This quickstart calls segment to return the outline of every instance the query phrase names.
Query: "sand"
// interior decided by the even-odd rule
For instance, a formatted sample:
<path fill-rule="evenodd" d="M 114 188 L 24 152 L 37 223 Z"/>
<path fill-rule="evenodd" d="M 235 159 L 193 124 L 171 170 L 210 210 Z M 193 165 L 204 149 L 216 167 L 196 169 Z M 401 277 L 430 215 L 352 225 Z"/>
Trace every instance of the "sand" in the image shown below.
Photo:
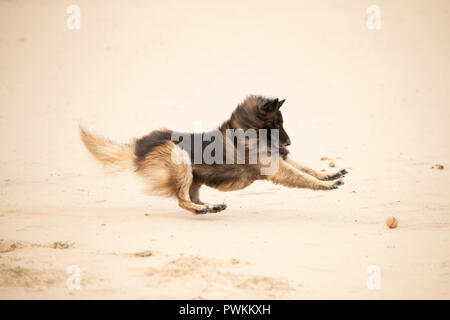
<path fill-rule="evenodd" d="M 210 2 L 88 1 L 13 0 L 0 2 L 0 299 L 176 299 L 417 299 L 450 299 L 450 125 L 450 18 L 448 1 L 375 1 L 381 9 L 381 30 L 367 29 L 366 10 L 373 1 Z M 245 190 L 223 193 L 203 187 L 200 196 L 208 202 L 227 202 L 227 211 L 197 217 L 179 208 L 175 201 L 147 196 L 139 180 L 130 172 L 112 176 L 105 173 L 79 142 L 78 124 L 123 143 L 159 127 L 190 130 L 214 128 L 227 118 L 234 107 L 249 94 L 262 94 L 286 99 L 283 109 L 286 129 L 292 141 L 291 154 L 297 161 L 328 173 L 347 167 L 346 185 L 329 192 L 290 189 L 259 181 Z M 68 30 L 66 8 L 73 3 L 81 7 L 81 30 Z M 400 221 L 397 229 L 388 229 L 384 221 L 392 215 Z M 374 269 L 380 271 L 376 287 L 368 286 Z M 431 169 L 437 164 L 445 166 L 442 170 Z"/>

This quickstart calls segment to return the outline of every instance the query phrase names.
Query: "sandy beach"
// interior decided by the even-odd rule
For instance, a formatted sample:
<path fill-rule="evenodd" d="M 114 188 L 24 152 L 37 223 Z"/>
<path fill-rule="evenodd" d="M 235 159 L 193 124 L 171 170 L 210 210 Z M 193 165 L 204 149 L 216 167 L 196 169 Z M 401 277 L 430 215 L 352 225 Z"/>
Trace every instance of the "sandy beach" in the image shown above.
<path fill-rule="evenodd" d="M 217 2 L 69 0 L 53 1 L 2 0 L 0 10 L 0 299 L 450 299 L 450 288 L 450 1 L 237 1 Z M 248 94 L 259 94 L 287 99 L 283 107 L 284 125 L 292 141 L 290 152 L 298 162 L 329 173 L 346 167 L 345 186 L 327 192 L 287 188 L 260 181 L 243 190 L 224 193 L 203 186 L 201 198 L 210 203 L 225 202 L 229 207 L 221 213 L 196 216 L 179 208 L 175 200 L 149 196 L 132 171 L 111 176 L 97 163 L 80 142 L 79 124 L 121 143 L 163 127 L 180 130 L 208 130 L 219 126 Z M 80 9 L 81 29 L 68 29 L 66 8 L 76 4 Z M 369 29 L 367 22 L 369 5 L 378 5 L 381 16 L 380 29 Z M 398 218 L 398 227 L 390 230 L 384 222 L 391 216 Z M 379 269 L 376 288 L 367 285 Z"/>

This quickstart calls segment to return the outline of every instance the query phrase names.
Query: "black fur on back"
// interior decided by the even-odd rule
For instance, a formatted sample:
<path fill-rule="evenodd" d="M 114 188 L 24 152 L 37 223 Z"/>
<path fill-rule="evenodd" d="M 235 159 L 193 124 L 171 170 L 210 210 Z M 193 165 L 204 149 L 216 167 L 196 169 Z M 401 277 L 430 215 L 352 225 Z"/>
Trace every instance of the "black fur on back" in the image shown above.
<path fill-rule="evenodd" d="M 143 160 L 147 154 L 157 147 L 165 144 L 166 142 L 171 140 L 172 132 L 173 131 L 165 129 L 163 130 L 157 130 L 153 131 L 147 135 L 137 140 L 135 150 L 135 154 L 138 161 Z"/>

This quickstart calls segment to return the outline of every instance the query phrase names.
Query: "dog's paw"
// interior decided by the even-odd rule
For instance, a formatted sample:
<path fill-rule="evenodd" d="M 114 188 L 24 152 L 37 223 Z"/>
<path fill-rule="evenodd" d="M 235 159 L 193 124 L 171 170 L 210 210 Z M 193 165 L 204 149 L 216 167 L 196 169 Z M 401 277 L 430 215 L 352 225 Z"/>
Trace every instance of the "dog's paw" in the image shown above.
<path fill-rule="evenodd" d="M 201 209 L 197 209 L 195 210 L 195 214 L 205 214 L 209 212 L 210 212 L 208 208 L 206 207 Z"/>
<path fill-rule="evenodd" d="M 209 208 L 209 212 L 216 213 L 224 210 L 228 207 L 227 206 L 226 204 L 216 204 L 214 205 L 210 205 Z"/>
<path fill-rule="evenodd" d="M 334 181 L 333 184 L 332 184 L 325 190 L 333 190 L 338 188 L 338 187 L 343 185 L 344 184 L 344 180 L 342 179 L 341 179 Z"/>
<path fill-rule="evenodd" d="M 209 204 L 205 205 L 202 209 L 197 209 L 193 212 L 196 214 L 197 214 L 216 213 L 224 210 L 228 207 L 227 206 L 226 204 Z"/>
<path fill-rule="evenodd" d="M 337 172 L 338 173 L 331 174 L 326 177 L 326 180 L 331 181 L 331 180 L 335 180 L 344 176 L 349 172 L 345 169 L 343 169 Z"/>
<path fill-rule="evenodd" d="M 336 180 L 331 186 L 331 189 L 336 189 L 340 186 L 344 184 L 344 180 L 342 179 L 338 179 L 340 180 Z"/>

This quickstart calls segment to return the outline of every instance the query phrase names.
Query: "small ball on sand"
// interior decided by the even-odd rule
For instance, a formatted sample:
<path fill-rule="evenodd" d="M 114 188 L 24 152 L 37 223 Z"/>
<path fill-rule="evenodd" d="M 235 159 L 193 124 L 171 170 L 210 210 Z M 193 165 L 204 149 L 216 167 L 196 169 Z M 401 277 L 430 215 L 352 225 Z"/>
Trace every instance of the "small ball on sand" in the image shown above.
<path fill-rule="evenodd" d="M 392 229 L 397 227 L 398 223 L 398 220 L 394 217 L 389 217 L 386 221 L 386 225 L 390 228 Z"/>

